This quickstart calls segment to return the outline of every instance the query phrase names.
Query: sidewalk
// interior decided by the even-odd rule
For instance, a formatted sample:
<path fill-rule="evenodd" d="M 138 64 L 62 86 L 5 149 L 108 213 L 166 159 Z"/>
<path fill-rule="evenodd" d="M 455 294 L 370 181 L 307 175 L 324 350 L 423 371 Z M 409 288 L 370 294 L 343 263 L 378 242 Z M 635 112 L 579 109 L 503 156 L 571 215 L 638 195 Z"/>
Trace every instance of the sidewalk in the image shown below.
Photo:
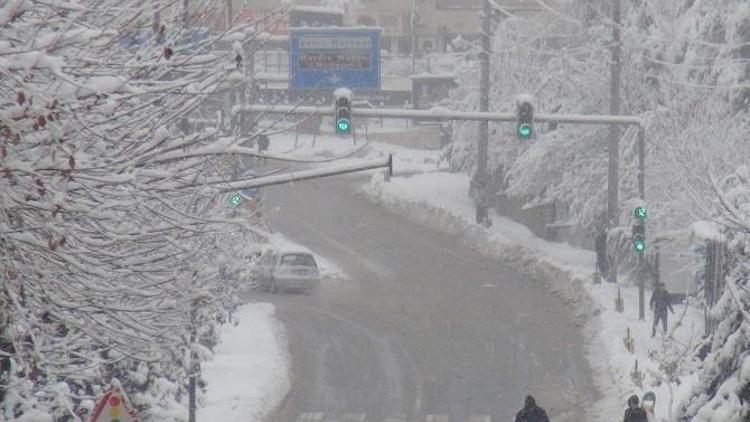
<path fill-rule="evenodd" d="M 198 412 L 197 420 L 202 422 L 225 421 L 248 422 L 262 421 L 273 411 L 290 389 L 289 360 L 287 343 L 281 323 L 275 319 L 273 305 L 264 303 L 242 305 L 234 314 L 232 322 L 222 326 L 220 343 L 215 347 L 213 359 L 203 365 L 203 376 L 207 383 L 207 391 Z"/>
<path fill-rule="evenodd" d="M 671 404 L 678 402 L 677 397 L 686 394 L 693 376 L 683 357 L 691 354 L 693 346 L 703 333 L 702 311 L 692 307 L 675 306 L 675 315 L 670 315 L 670 331 L 677 326 L 672 341 L 663 341 L 662 333 L 651 339 L 651 313 L 647 312 L 646 321 L 638 321 L 638 287 L 605 283 L 592 285 L 595 256 L 593 252 L 562 243 L 550 242 L 536 237 L 526 227 L 495 213 L 490 214 L 494 225 L 489 229 L 474 224 L 475 215 L 474 204 L 468 196 L 469 176 L 462 174 L 438 172 L 406 178 L 395 178 L 386 184 L 378 175 L 360 189 L 366 196 L 434 229 L 460 236 L 462 242 L 476 246 L 480 251 L 509 262 L 520 263 L 527 271 L 542 275 L 549 289 L 562 298 L 574 312 L 576 321 L 581 324 L 586 340 L 587 356 L 594 374 L 594 381 L 603 397 L 589 408 L 589 420 L 607 422 L 622 418 L 627 399 L 632 393 L 641 396 L 649 390 L 656 394 L 656 421 L 668 421 Z M 624 302 L 624 313 L 617 313 L 614 308 L 619 286 Z M 643 377 L 640 383 L 631 376 L 636 360 Z M 632 353 L 626 348 L 625 339 L 629 327 L 634 348 Z M 677 372 L 671 383 L 666 381 L 665 368 Z M 681 316 L 681 324 L 674 325 Z M 647 291 L 646 303 L 651 296 Z"/>

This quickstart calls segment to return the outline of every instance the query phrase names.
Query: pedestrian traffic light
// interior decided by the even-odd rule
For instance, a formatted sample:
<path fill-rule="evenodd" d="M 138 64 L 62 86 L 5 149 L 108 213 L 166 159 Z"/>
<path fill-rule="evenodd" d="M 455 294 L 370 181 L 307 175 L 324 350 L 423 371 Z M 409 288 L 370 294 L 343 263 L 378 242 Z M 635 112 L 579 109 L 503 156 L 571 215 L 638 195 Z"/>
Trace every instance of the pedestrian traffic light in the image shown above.
<path fill-rule="evenodd" d="M 633 227 L 633 248 L 636 253 L 644 253 L 646 248 L 645 231 L 645 225 L 643 220 L 639 220 Z"/>
<path fill-rule="evenodd" d="M 647 217 L 648 212 L 645 206 L 639 206 L 634 209 L 634 217 L 639 220 L 645 220 Z"/>
<path fill-rule="evenodd" d="M 351 132 L 351 102 L 349 98 L 345 96 L 336 97 L 335 110 L 335 132 L 345 134 Z"/>
<path fill-rule="evenodd" d="M 234 207 L 235 208 L 239 206 L 241 202 L 241 198 L 242 199 L 239 193 L 235 192 L 231 195 L 230 200 L 233 208 Z"/>
<path fill-rule="evenodd" d="M 517 125 L 516 133 L 518 138 L 522 140 L 527 140 L 531 138 L 533 134 L 534 107 L 530 99 L 523 99 L 516 102 L 516 127 Z"/>

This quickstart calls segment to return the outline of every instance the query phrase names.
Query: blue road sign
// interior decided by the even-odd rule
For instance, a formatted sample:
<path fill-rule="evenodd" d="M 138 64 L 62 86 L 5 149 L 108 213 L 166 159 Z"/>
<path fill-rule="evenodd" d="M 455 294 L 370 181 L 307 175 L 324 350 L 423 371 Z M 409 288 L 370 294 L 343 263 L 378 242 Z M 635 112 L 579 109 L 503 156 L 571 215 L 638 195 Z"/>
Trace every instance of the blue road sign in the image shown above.
<path fill-rule="evenodd" d="M 361 89 L 381 89 L 380 60 L 380 30 L 361 28 L 329 28 L 318 28 L 291 29 L 289 39 L 290 89 L 323 89 L 343 87 Z"/>

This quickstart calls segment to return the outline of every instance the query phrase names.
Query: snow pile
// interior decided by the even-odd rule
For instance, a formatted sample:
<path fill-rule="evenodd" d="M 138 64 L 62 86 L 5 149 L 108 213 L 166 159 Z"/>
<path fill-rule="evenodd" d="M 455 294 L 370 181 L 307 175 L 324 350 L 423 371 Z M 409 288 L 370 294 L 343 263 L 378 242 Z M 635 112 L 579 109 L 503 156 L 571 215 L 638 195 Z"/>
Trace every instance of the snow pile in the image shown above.
<path fill-rule="evenodd" d="M 282 326 L 275 318 L 273 304 L 248 304 L 241 307 L 234 313 L 232 322 L 221 326 L 221 341 L 214 350 L 214 358 L 204 364 L 202 370 L 207 390 L 203 404 L 198 413 L 198 420 L 213 421 L 261 421 L 266 419 L 290 389 L 288 346 Z"/>

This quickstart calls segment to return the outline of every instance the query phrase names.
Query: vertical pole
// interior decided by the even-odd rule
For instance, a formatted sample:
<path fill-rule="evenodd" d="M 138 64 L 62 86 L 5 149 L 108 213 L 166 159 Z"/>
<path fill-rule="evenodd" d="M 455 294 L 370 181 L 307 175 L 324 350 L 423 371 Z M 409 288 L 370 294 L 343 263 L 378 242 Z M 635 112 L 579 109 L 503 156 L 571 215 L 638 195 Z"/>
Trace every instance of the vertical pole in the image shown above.
<path fill-rule="evenodd" d="M 616 227 L 619 223 L 618 199 L 619 195 L 619 127 L 615 125 L 609 125 L 609 145 L 608 191 L 607 220 L 608 228 Z M 620 99 L 619 95 L 620 77 L 620 44 L 621 40 L 620 27 L 621 13 L 620 0 L 612 0 L 613 40 L 610 69 L 611 73 L 610 90 L 610 114 L 618 115 L 620 111 Z M 617 254 L 613 254 L 608 278 L 609 282 L 617 282 Z"/>
<path fill-rule="evenodd" d="M 232 0 L 225 0 L 225 29 L 228 29 L 232 24 L 233 19 L 232 6 Z"/>
<path fill-rule="evenodd" d="M 183 22 L 182 22 L 185 29 L 189 28 L 189 13 L 188 9 L 189 5 L 189 0 L 183 0 L 183 16 L 182 18 Z"/>
<path fill-rule="evenodd" d="M 639 126 L 638 137 L 638 163 L 639 167 L 638 180 L 638 190 L 640 200 L 645 200 L 645 129 L 643 126 Z"/>
<path fill-rule="evenodd" d="M 410 17 L 411 21 L 410 23 L 411 35 L 411 44 L 412 66 L 412 75 L 415 75 L 416 61 L 415 57 L 416 51 L 417 39 L 416 32 L 416 7 L 415 0 L 412 0 L 412 8 Z"/>
<path fill-rule="evenodd" d="M 488 224 L 487 199 L 487 167 L 488 129 L 488 121 L 483 120 L 479 122 L 477 153 L 477 165 L 475 177 L 476 195 L 477 195 L 476 206 L 476 224 L 482 224 L 483 223 Z M 482 50 L 480 53 L 480 80 L 479 111 L 486 112 L 489 108 L 489 57 L 491 46 L 490 32 L 491 28 L 491 7 L 490 0 L 484 0 L 483 14 L 482 19 Z"/>
<path fill-rule="evenodd" d="M 189 0 L 183 0 L 182 5 L 182 20 L 183 30 L 187 31 L 189 27 Z M 187 116 L 183 116 L 180 120 L 180 125 L 183 131 L 183 134 L 187 135 L 190 129 L 189 126 L 189 120 Z"/>
<path fill-rule="evenodd" d="M 193 362 L 194 356 L 191 351 L 190 360 L 188 391 L 188 422 L 196 422 L 196 380 L 194 376 Z M 183 10 L 182 22 L 185 30 L 189 29 L 189 0 L 182 0 Z M 191 329 L 190 338 L 191 344 L 188 346 L 192 348 L 192 344 L 195 340 L 196 334 L 194 319 L 195 319 L 195 305 L 193 302 L 191 312 Z M 188 121 L 185 117 L 183 120 L 186 134 L 188 130 Z"/>
<path fill-rule="evenodd" d="M 640 200 L 645 200 L 645 129 L 641 126 L 639 126 L 638 133 L 638 164 L 639 168 L 638 173 L 638 192 Z M 643 258 L 639 254 L 639 272 L 641 273 L 639 287 L 639 317 L 641 320 L 645 319 L 645 285 L 644 287 L 646 272 L 644 268 Z M 658 283 L 659 259 L 659 253 L 657 248 L 655 259 L 654 272 L 655 270 L 654 278 Z M 643 223 L 645 228 L 646 223 L 644 220 Z"/>
<path fill-rule="evenodd" d="M 638 253 L 638 264 L 637 272 L 639 280 L 638 285 L 639 289 L 638 291 L 639 319 L 644 321 L 645 317 L 645 274 L 643 270 L 644 266 L 644 260 L 643 253 Z"/>
<path fill-rule="evenodd" d="M 196 422 L 196 395 L 197 374 L 196 357 L 192 350 L 197 338 L 197 304 L 194 299 L 191 303 L 191 315 L 190 319 L 191 325 L 190 330 L 190 343 L 189 347 L 191 348 L 190 356 L 189 379 L 188 391 L 189 399 L 188 406 L 189 415 L 188 422 Z"/>
<path fill-rule="evenodd" d="M 705 273 L 704 296 L 705 300 L 704 311 L 704 326 L 705 334 L 709 335 L 713 333 L 713 321 L 710 315 L 710 311 L 714 301 L 714 287 L 715 273 L 714 275 L 715 266 L 714 259 L 715 261 L 716 242 L 708 240 L 707 243 L 706 254 Z"/>

